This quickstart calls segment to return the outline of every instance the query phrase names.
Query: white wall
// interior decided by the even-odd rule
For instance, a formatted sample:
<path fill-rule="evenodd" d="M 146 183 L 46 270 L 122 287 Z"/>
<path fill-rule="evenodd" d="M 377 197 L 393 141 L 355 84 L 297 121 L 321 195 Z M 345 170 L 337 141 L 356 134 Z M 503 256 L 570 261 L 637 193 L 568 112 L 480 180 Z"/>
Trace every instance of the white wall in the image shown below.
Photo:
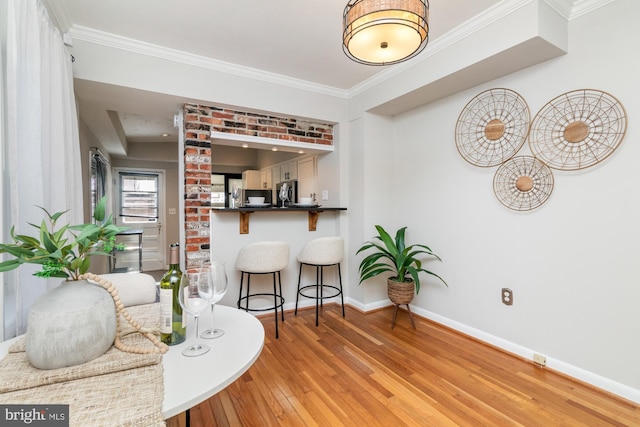
<path fill-rule="evenodd" d="M 619 0 L 570 22 L 569 54 L 449 97 L 393 118 L 393 173 L 386 173 L 394 188 L 393 197 L 384 201 L 398 203 L 389 227 L 408 226 L 409 241 L 428 244 L 444 261 L 427 265 L 447 280 L 450 288 L 428 279 L 414 302 L 419 312 L 450 324 L 528 357 L 530 350 L 547 355 L 549 366 L 569 373 L 634 400 L 640 401 L 640 370 L 638 364 L 640 325 L 640 289 L 637 268 L 640 251 L 640 193 L 636 187 L 640 174 L 637 161 L 640 157 L 637 126 L 640 97 L 640 61 L 635 53 L 640 32 L 636 17 L 640 15 L 640 3 L 633 0 Z M 548 202 L 533 212 L 517 213 L 502 206 L 493 195 L 492 180 L 496 168 L 484 169 L 471 166 L 457 152 L 453 135 L 457 118 L 468 101 L 480 92 L 493 87 L 513 88 L 528 101 L 532 115 L 557 95 L 579 88 L 599 89 L 615 95 L 626 107 L 629 123 L 627 135 L 620 148 L 600 165 L 578 172 L 554 172 L 555 188 Z M 514 291 L 514 305 L 509 307 L 500 303 L 500 289 L 507 286 Z M 530 154 L 527 146 L 518 154 Z"/>
<path fill-rule="evenodd" d="M 429 244 L 445 261 L 428 265 L 450 282 L 450 289 L 425 279 L 415 310 L 525 356 L 534 351 L 548 355 L 548 365 L 640 402 L 640 371 L 635 364 L 640 326 L 636 304 L 640 296 L 635 277 L 635 257 L 640 254 L 638 216 L 640 205 L 635 187 L 637 148 L 635 124 L 639 90 L 637 80 L 640 65 L 635 52 L 640 30 L 633 20 L 640 12 L 640 4 L 633 0 L 617 0 L 570 23 L 569 54 L 391 118 L 364 113 L 409 89 L 421 67 L 430 69 L 427 61 L 394 81 L 349 98 L 264 82 L 125 51 L 79 39 L 74 42 L 74 74 L 77 78 L 185 97 L 215 104 L 307 117 L 338 123 L 337 152 L 323 157 L 322 170 L 336 171 L 338 175 L 324 175 L 318 187 L 327 186 L 340 205 L 350 208 L 330 231 L 344 235 L 347 241 L 347 294 L 355 305 L 366 308 L 386 303 L 381 283 L 357 285 L 357 267 L 361 258 L 353 254 L 362 241 L 374 235 L 374 223 L 392 228 L 408 225 L 408 239 Z M 456 120 L 463 107 L 475 95 L 491 87 L 508 87 L 524 95 L 533 113 L 558 94 L 577 88 L 597 88 L 615 94 L 626 106 L 630 121 L 627 137 L 616 153 L 602 164 L 579 173 L 555 173 L 556 184 L 553 195 L 545 205 L 532 213 L 516 214 L 497 203 L 492 190 L 493 169 L 474 168 L 457 154 L 453 137 Z M 455 51 L 434 56 L 438 66 L 430 74 L 432 82 L 466 64 L 481 63 L 484 56 L 470 46 L 472 41 L 454 45 Z M 511 34 L 499 23 L 482 31 L 484 52 L 498 50 L 501 41 L 507 44 Z M 515 304 L 509 308 L 499 302 L 499 291 L 503 286 L 514 289 Z M 537 26 L 528 21 L 531 34 L 538 35 Z M 475 83 L 479 78 L 470 71 L 467 75 Z M 254 233 L 252 221 L 251 238 L 268 236 Z"/>
<path fill-rule="evenodd" d="M 250 243 L 264 241 L 286 241 L 290 248 L 290 259 L 287 267 L 281 273 L 282 287 L 285 300 L 284 310 L 293 310 L 295 306 L 299 267 L 296 258 L 302 247 L 307 241 L 318 238 L 340 235 L 339 230 L 340 218 L 348 214 L 341 211 L 326 211 L 319 214 L 316 231 L 308 231 L 308 215 L 306 211 L 297 211 L 290 209 L 285 212 L 262 212 L 258 209 L 249 216 L 249 234 L 239 234 L 239 214 L 235 212 L 227 213 L 211 213 L 210 219 L 211 229 L 211 259 L 225 263 L 229 281 L 229 288 L 221 304 L 235 307 L 239 294 L 240 274 L 234 267 L 236 257 L 241 248 Z M 272 275 L 252 275 L 251 282 L 252 292 L 272 292 L 273 288 Z M 303 269 L 302 284 L 307 285 L 315 283 L 315 271 L 311 266 Z M 325 283 L 337 284 L 337 268 L 326 268 L 324 275 Z M 266 307 L 271 300 L 252 300 L 250 307 Z M 311 306 L 315 303 L 313 299 L 300 298 L 299 307 Z"/>

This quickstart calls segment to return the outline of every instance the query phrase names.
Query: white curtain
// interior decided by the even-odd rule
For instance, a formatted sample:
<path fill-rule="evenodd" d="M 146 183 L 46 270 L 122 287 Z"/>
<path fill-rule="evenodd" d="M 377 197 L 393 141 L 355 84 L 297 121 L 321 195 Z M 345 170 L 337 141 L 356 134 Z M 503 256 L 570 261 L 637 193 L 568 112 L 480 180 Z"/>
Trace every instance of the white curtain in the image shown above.
<path fill-rule="evenodd" d="M 42 206 L 50 212 L 70 210 L 59 222 L 76 224 L 83 223 L 82 184 L 80 150 L 70 54 L 63 43 L 61 34 L 53 24 L 41 0 L 9 0 L 8 11 L 6 59 L 6 118 L 8 158 L 8 175 L 10 207 L 9 222 L 14 225 L 19 233 L 32 234 L 36 230 L 27 223 L 40 224 L 43 212 L 35 206 Z M 41 279 L 32 275 L 38 268 L 30 265 L 21 267 L 9 277 L 16 290 L 16 328 L 18 334 L 25 332 L 29 308 L 38 296 L 59 283 L 60 279 Z"/>
<path fill-rule="evenodd" d="M 3 87 L 5 80 L 5 74 L 4 63 L 6 62 L 4 56 L 0 53 L 0 170 L 0 241 L 5 242 L 7 237 L 5 221 L 5 213 L 3 207 L 9 204 L 5 202 L 5 196 L 8 196 L 8 191 L 5 191 L 5 173 L 7 167 L 5 145 L 6 138 L 5 131 L 5 125 L 6 121 L 5 112 L 5 99 Z M 8 285 L 5 290 L 5 275 L 0 272 L 0 327 L 0 341 L 5 340 L 11 333 L 11 336 L 15 335 L 15 331 L 9 331 L 9 325 L 15 325 L 15 304 L 9 305 L 4 303 L 10 301 L 11 296 L 4 297 L 10 290 Z M 0 17 L 6 17 L 7 5 L 0 2 Z M 2 32 L 0 39 L 3 42 L 6 38 L 6 33 Z"/>

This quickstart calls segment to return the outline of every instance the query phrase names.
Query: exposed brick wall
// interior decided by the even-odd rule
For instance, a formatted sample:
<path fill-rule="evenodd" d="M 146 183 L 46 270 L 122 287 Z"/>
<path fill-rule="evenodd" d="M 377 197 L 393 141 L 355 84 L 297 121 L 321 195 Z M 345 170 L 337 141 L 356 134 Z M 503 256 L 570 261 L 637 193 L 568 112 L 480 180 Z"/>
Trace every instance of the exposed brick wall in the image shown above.
<path fill-rule="evenodd" d="M 209 107 L 211 113 L 205 117 L 201 116 L 197 118 L 200 124 L 209 124 L 211 131 L 245 135 L 307 143 L 333 145 L 333 125 L 318 123 L 298 119 L 232 110 L 213 107 Z M 190 119 L 196 119 L 193 115 Z"/>
<path fill-rule="evenodd" d="M 185 208 L 186 264 L 188 268 L 210 258 L 210 223 L 211 147 L 210 136 L 211 132 L 223 132 L 299 142 L 328 145 L 333 145 L 333 125 L 290 118 L 225 109 L 212 106 L 184 104 L 184 132 L 185 150 L 184 154 L 185 174 Z"/>

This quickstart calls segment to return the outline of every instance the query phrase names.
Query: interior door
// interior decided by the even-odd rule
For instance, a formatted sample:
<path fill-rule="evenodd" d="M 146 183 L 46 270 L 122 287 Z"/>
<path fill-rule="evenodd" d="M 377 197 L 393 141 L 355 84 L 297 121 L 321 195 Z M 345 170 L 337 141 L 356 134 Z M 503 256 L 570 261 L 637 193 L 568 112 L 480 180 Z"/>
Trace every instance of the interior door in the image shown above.
<path fill-rule="evenodd" d="M 166 199 L 164 182 L 166 173 L 162 170 L 114 168 L 114 198 L 115 202 L 114 218 L 117 224 L 142 231 L 142 271 L 162 270 L 166 269 L 164 217 Z M 124 253 L 118 254 L 118 262 L 125 265 L 138 263 L 138 253 L 134 242 L 128 242 Z"/>

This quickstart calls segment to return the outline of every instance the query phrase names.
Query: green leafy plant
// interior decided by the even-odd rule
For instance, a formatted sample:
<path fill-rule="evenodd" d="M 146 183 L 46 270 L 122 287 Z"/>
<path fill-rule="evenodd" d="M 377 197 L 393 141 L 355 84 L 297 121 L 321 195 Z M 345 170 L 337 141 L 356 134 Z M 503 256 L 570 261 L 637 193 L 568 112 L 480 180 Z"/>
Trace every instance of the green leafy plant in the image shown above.
<path fill-rule="evenodd" d="M 427 245 L 418 244 L 405 246 L 405 232 L 407 227 L 403 227 L 397 230 L 394 240 L 383 227 L 375 225 L 378 235 L 373 238 L 375 240 L 365 242 L 356 254 L 372 249 L 375 250 L 362 260 L 359 267 L 360 277 L 360 282 L 390 271 L 393 275 L 389 279 L 400 282 L 415 281 L 416 293 L 420 291 L 420 283 L 419 272 L 423 272 L 438 278 L 447 286 L 446 282 L 438 275 L 423 268 L 421 259 L 416 258 L 421 255 L 431 256 L 441 260 Z"/>
<path fill-rule="evenodd" d="M 40 277 L 58 277 L 73 281 L 78 280 L 79 276 L 87 272 L 90 266 L 90 257 L 94 255 L 108 255 L 120 245 L 115 245 L 115 235 L 127 229 L 115 225 L 112 220 L 112 215 L 105 219 L 106 211 L 106 197 L 103 197 L 96 206 L 93 217 L 96 223 L 91 223 L 71 226 L 67 224 L 56 230 L 57 220 L 68 211 L 51 214 L 45 209 L 40 207 L 47 217 L 38 225 L 28 223 L 39 231 L 37 237 L 16 234 L 13 226 L 11 230 L 11 237 L 15 243 L 0 244 L 0 253 L 7 253 L 15 258 L 0 263 L 0 272 L 12 270 L 25 263 L 42 265 L 42 269 L 33 275 Z"/>

